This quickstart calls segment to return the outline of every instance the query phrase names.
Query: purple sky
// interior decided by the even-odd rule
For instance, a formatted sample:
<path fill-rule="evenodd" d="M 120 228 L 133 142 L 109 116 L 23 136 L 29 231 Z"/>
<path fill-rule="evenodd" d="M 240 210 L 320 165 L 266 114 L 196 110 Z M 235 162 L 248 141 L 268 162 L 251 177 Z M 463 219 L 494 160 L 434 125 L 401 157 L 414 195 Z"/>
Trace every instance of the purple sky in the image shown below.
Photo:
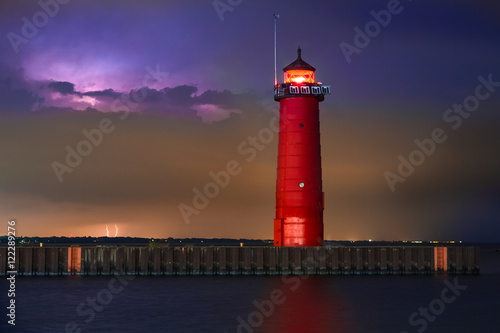
<path fill-rule="evenodd" d="M 296 46 L 301 45 L 303 59 L 316 68 L 316 80 L 332 86 L 332 94 L 320 104 L 326 239 L 432 239 L 499 240 L 500 230 L 499 123 L 500 77 L 500 5 L 492 1 L 441 1 L 437 4 L 420 1 L 348 1 L 324 2 L 288 1 L 198 1 L 7 1 L 0 2 L 0 197 L 0 220 L 17 219 L 21 235 L 105 235 L 107 226 L 118 226 L 120 235 L 155 237 L 211 237 L 272 238 L 277 146 L 277 134 L 252 149 L 250 136 L 260 138 L 273 121 L 280 104 L 273 101 L 273 13 L 278 13 L 278 79 L 282 81 L 282 68 L 296 59 Z M 241 168 L 226 187 L 186 221 L 179 209 L 180 203 L 194 207 L 193 196 L 212 180 L 210 173 L 225 169 L 229 161 L 236 161 Z M 387 183 L 388 172 L 398 176 L 399 155 L 406 159 L 418 148 L 414 140 L 425 141 L 436 128 L 441 128 L 446 138 L 419 166 L 402 182 Z M 95 134 L 91 152 L 71 167 L 66 160 L 68 149 L 89 148 L 80 143 L 98 127 L 103 137 Z M 471 111 L 448 111 L 455 104 L 466 104 Z M 341 48 L 348 44 L 357 51 L 346 57 Z M 370 41 L 355 37 L 357 28 L 366 32 Z M 58 175 L 54 165 L 67 167 Z M 377 15 L 382 22 L 373 24 Z"/>

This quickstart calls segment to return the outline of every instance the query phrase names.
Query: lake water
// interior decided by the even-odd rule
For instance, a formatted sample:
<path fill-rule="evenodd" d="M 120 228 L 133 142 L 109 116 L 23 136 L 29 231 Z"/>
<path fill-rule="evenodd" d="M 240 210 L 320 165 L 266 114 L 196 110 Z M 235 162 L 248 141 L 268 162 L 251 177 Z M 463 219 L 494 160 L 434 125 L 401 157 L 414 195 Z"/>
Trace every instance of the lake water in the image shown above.
<path fill-rule="evenodd" d="M 424 276 L 311 276 L 307 277 L 289 276 L 214 276 L 114 277 L 110 276 L 98 277 L 75 276 L 55 277 L 16 277 L 16 326 L 7 325 L 6 308 L 7 280 L 2 276 L 0 283 L 3 310 L 0 332 L 44 333 L 77 332 L 323 332 L 500 332 L 500 253 L 491 248 L 483 251 L 481 258 L 481 276 L 456 276 L 446 275 Z"/>

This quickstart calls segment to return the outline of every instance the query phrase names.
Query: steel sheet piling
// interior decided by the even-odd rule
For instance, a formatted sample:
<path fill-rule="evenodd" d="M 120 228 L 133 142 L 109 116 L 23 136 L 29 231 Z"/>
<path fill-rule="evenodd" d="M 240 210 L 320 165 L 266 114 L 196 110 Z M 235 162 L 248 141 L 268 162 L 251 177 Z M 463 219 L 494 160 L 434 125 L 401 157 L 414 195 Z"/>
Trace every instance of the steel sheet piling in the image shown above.
<path fill-rule="evenodd" d="M 479 274 L 479 249 L 475 247 L 433 247 L 429 246 L 355 247 L 220 247 L 213 246 L 205 247 L 133 247 L 100 246 L 96 247 L 17 247 L 16 260 L 19 275 L 63 275 L 72 274 L 95 275 L 215 275 L 229 275 L 320 274 L 438 274 L 442 273 L 457 274 Z M 7 270 L 7 247 L 0 247 L 0 274 L 6 275 Z"/>

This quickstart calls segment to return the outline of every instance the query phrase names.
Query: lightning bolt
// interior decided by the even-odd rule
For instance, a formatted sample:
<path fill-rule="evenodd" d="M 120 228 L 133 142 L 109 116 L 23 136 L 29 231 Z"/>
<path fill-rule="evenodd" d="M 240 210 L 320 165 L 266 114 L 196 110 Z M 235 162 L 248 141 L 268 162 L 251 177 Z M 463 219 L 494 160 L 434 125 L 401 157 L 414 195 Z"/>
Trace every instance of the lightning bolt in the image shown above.
<path fill-rule="evenodd" d="M 106 224 L 106 229 L 107 237 L 109 237 L 109 230 L 107 225 Z"/>
<path fill-rule="evenodd" d="M 116 224 L 115 223 L 115 228 L 116 230 L 114 238 L 115 237 L 116 237 L 118 233 L 118 228 Z"/>

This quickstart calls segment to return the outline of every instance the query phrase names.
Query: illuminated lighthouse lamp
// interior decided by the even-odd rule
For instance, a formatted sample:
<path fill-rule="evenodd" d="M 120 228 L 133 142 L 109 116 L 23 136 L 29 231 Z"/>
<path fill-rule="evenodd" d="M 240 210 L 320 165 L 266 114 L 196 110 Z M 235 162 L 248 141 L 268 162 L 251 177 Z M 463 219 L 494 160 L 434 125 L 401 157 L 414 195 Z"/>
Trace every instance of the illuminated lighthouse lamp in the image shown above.
<path fill-rule="evenodd" d="M 314 71 L 308 70 L 289 70 L 284 73 L 284 82 L 287 83 L 296 83 L 300 84 L 303 83 L 313 83 L 315 82 L 314 75 Z"/>

